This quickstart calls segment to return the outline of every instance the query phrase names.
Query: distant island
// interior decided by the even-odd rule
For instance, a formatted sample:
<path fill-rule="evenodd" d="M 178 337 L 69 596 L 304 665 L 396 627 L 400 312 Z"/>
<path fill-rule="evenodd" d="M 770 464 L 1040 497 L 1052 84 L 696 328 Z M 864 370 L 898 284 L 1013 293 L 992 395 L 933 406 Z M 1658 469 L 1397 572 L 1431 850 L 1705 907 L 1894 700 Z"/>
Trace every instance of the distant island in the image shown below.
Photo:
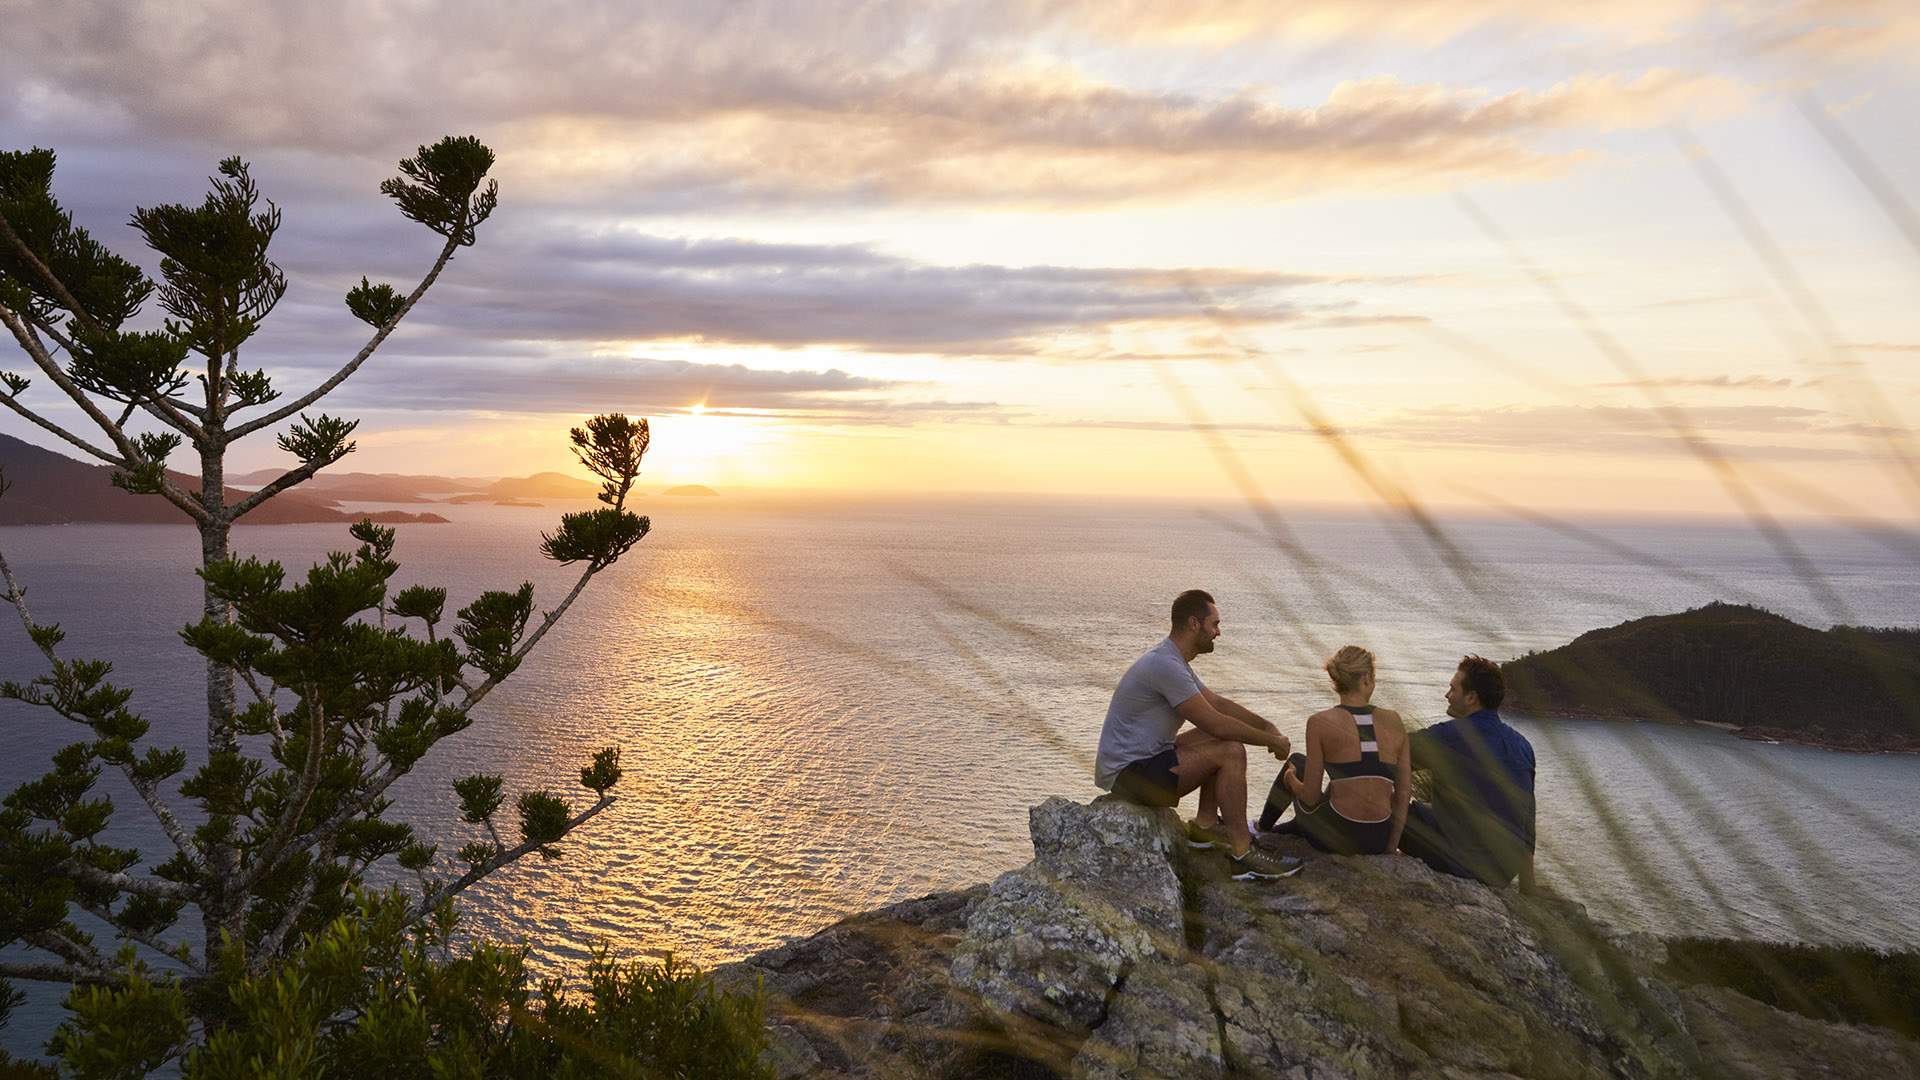
<path fill-rule="evenodd" d="M 177 508 L 158 495 L 132 494 L 111 485 L 112 467 L 89 464 L 0 433 L 0 470 L 4 471 L 9 488 L 0 501 L 0 526 L 86 523 L 187 524 L 190 520 Z M 445 523 L 447 519 L 435 514 L 386 511 L 371 514 L 353 513 L 339 508 L 336 498 L 323 489 L 310 490 L 304 485 L 276 496 L 238 521 L 241 525 L 353 522 L 368 517 L 379 523 Z M 199 492 L 199 478 L 169 470 L 170 481 L 186 491 Z M 248 492 L 229 486 L 225 497 L 230 504 L 244 498 Z"/>
<path fill-rule="evenodd" d="M 662 494 L 668 496 L 685 496 L 714 497 L 718 495 L 717 491 L 703 485 L 691 484 L 667 488 Z"/>
<path fill-rule="evenodd" d="M 1508 706 L 1525 715 L 1705 724 L 1731 730 L 1743 737 L 1854 751 L 1920 751 L 1920 630 L 1839 626 L 1822 632 L 1756 607 L 1716 602 L 1680 613 L 1641 618 L 1581 635 L 1569 644 L 1502 664 L 1509 683 Z"/>
<path fill-rule="evenodd" d="M 544 472 L 525 477 L 497 479 L 429 475 L 356 473 L 322 473 L 301 486 L 303 491 L 336 502 L 382 502 L 393 503 L 446 502 L 457 505 L 486 502 L 516 506 L 540 505 L 537 500 L 587 501 L 597 497 L 598 485 L 557 472 Z M 243 487 L 264 486 L 281 474 L 278 470 L 266 469 L 231 477 L 231 482 Z"/>

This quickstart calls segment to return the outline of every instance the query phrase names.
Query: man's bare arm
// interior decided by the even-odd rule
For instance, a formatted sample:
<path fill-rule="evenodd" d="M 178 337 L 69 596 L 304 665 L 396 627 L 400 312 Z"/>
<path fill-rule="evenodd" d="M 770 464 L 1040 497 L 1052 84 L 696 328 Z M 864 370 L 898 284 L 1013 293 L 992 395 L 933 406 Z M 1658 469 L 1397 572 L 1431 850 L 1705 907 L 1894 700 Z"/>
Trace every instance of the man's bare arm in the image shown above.
<path fill-rule="evenodd" d="M 1283 759 L 1290 751 L 1290 739 L 1276 731 L 1242 721 L 1215 708 L 1207 699 L 1207 691 L 1191 696 L 1176 706 L 1176 713 L 1184 720 L 1214 738 L 1267 748 Z"/>
<path fill-rule="evenodd" d="M 1222 695 L 1203 687 L 1202 693 L 1215 710 L 1229 717 L 1256 728 L 1275 733 L 1279 730 L 1272 724 L 1257 714 Z"/>

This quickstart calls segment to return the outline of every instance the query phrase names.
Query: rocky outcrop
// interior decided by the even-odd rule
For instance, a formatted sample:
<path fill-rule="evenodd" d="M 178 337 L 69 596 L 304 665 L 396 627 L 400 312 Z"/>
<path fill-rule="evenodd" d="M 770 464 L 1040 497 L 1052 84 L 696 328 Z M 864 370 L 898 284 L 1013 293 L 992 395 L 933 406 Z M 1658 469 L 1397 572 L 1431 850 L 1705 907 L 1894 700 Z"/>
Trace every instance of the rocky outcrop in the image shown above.
<path fill-rule="evenodd" d="M 1234 883 L 1218 853 L 1187 850 L 1177 816 L 1104 798 L 1085 806 L 1053 798 L 1030 811 L 1036 858 L 985 887 L 941 894 L 855 916 L 823 932 L 720 970 L 723 985 L 761 987 L 769 1007 L 770 1060 L 783 1077 L 1068 1077 L 1101 1080 L 1201 1077 L 1544 1077 L 1829 1076 L 1835 1067 L 1869 1063 L 1882 1075 L 1920 1074 L 1920 1046 L 1878 1029 L 1844 1027 L 1790 1015 L 1726 991 L 1674 986 L 1659 977 L 1660 944 L 1595 924 L 1575 905 L 1499 891 L 1435 874 L 1412 859 L 1313 857 L 1301 875 L 1272 883 Z"/>

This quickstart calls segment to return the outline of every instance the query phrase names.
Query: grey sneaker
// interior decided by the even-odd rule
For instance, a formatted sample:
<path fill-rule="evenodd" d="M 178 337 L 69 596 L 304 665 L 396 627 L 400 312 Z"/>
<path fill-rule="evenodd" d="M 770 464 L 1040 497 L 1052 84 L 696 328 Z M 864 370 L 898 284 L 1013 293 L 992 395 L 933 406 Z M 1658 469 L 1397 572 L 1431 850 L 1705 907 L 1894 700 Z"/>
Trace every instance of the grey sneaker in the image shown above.
<path fill-rule="evenodd" d="M 1234 880 L 1272 880 L 1291 876 L 1299 872 L 1304 864 L 1300 858 L 1273 853 L 1257 847 L 1250 847 L 1247 853 L 1241 856 L 1229 856 L 1229 866 Z"/>

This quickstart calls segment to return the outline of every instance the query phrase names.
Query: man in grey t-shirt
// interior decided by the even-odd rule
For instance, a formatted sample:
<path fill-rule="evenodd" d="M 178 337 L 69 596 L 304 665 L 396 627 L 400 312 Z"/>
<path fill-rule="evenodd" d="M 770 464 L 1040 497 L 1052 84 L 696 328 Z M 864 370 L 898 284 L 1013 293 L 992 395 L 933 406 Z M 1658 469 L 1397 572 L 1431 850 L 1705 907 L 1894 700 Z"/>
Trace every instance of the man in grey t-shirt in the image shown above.
<path fill-rule="evenodd" d="M 1206 688 L 1190 667 L 1193 657 L 1211 651 L 1220 633 L 1220 613 L 1211 595 L 1191 589 L 1174 600 L 1170 635 L 1137 660 L 1122 677 L 1108 708 L 1096 756 L 1095 781 L 1101 787 L 1144 805 L 1172 807 L 1189 791 L 1200 790 L 1199 816 L 1187 829 L 1195 846 L 1225 845 L 1233 859 L 1237 877 L 1277 877 L 1293 871 L 1263 852 L 1251 850 L 1247 822 L 1246 745 L 1261 746 L 1283 761 L 1291 750 L 1289 739 L 1257 714 Z M 1178 735 L 1182 723 L 1191 723 L 1195 729 Z"/>

